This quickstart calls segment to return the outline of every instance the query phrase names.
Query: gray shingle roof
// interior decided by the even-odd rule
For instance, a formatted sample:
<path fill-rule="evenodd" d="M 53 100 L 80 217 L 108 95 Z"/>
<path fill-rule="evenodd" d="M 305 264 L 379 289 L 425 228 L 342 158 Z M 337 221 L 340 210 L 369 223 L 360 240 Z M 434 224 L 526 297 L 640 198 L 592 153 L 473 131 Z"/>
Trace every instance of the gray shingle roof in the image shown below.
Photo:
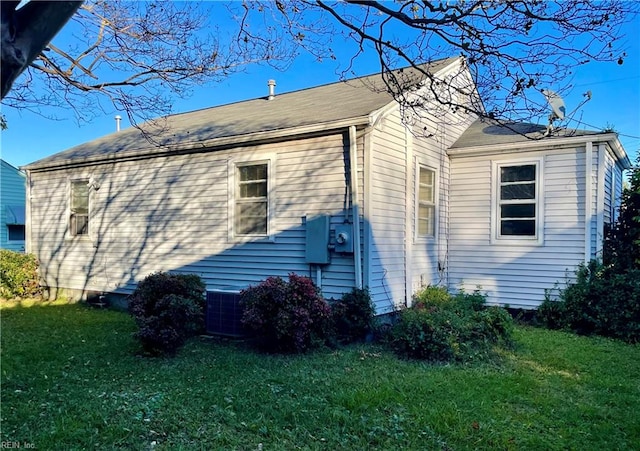
<path fill-rule="evenodd" d="M 386 90 L 380 74 L 367 76 L 277 95 L 271 101 L 264 97 L 165 117 L 156 122 L 162 127 L 153 129 L 146 123 L 141 128 L 147 131 L 146 136 L 138 129 L 132 127 L 74 147 L 27 165 L 25 169 L 41 169 L 54 166 L 112 159 L 122 156 L 153 152 L 163 153 L 179 147 L 212 141 L 217 139 L 238 137 L 265 132 L 293 129 L 316 124 L 329 124 L 351 119 L 364 118 L 393 101 L 391 94 Z M 426 70 L 435 73 L 454 62 L 459 58 L 449 58 L 436 61 L 427 66 Z M 402 69 L 403 78 L 419 81 L 416 70 Z"/>
<path fill-rule="evenodd" d="M 596 135 L 601 133 L 596 131 L 569 129 L 562 129 L 558 130 L 548 137 L 543 137 L 547 126 L 529 123 L 513 123 L 506 125 L 500 125 L 493 121 L 480 119 L 475 121 L 460 137 L 451 147 L 451 149 L 527 142 L 534 140 L 544 139 L 548 141 L 568 137 L 579 136 Z"/>

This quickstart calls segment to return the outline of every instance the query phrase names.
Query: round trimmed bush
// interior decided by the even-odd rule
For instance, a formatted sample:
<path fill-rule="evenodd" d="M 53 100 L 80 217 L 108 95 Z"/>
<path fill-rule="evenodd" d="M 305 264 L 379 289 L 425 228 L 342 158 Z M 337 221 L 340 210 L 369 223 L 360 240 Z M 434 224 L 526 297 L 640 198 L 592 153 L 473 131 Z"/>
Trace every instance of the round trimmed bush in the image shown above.
<path fill-rule="evenodd" d="M 291 273 L 288 282 L 279 277 L 270 277 L 256 286 L 249 287 L 241 292 L 241 303 L 243 307 L 242 323 L 253 336 L 253 343 L 260 349 L 267 352 L 300 353 L 324 344 L 327 338 L 330 324 L 330 308 L 311 279 Z"/>
<path fill-rule="evenodd" d="M 129 298 L 129 310 L 139 328 L 134 336 L 140 341 L 146 353 L 153 355 L 169 354 L 173 353 L 183 345 L 188 338 L 195 335 L 204 329 L 204 300 L 205 286 L 199 276 L 190 274 L 172 274 L 160 272 L 149 275 L 140 282 L 134 292 Z"/>

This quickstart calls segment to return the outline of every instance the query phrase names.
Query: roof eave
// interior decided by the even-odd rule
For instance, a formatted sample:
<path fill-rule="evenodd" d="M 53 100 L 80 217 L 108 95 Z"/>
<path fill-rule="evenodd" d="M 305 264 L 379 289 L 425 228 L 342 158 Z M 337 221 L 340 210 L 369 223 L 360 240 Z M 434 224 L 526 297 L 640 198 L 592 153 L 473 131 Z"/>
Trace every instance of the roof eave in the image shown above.
<path fill-rule="evenodd" d="M 447 152 L 450 157 L 483 156 L 493 154 L 542 150 L 547 150 L 566 147 L 571 145 L 602 142 L 608 143 L 614 154 L 624 169 L 629 169 L 632 167 L 629 159 L 616 134 L 614 133 L 607 133 L 605 134 L 598 134 L 577 136 L 536 139 L 526 142 L 517 142 L 498 144 L 492 144 L 455 148 L 450 148 Z"/>
<path fill-rule="evenodd" d="M 158 157 L 178 153 L 194 153 L 213 150 L 220 148 L 225 148 L 276 141 L 283 141 L 304 135 L 323 133 L 334 130 L 345 129 L 351 126 L 369 125 L 370 116 L 368 115 L 334 121 L 274 130 L 263 131 L 241 135 L 222 137 L 202 141 L 153 147 L 137 150 L 124 151 L 119 153 L 113 153 L 83 158 L 76 158 L 57 161 L 49 163 L 33 163 L 20 167 L 24 170 L 34 172 L 54 170 L 72 167 L 94 165 L 109 162 L 128 160 L 135 160 Z"/>

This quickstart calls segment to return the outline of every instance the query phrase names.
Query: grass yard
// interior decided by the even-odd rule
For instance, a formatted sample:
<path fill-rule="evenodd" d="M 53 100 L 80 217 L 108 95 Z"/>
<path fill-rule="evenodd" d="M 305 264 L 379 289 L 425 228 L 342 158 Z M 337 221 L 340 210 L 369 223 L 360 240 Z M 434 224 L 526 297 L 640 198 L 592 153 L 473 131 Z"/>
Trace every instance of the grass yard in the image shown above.
<path fill-rule="evenodd" d="M 91 309 L 82 305 L 6 306 L 1 312 L 2 339 L 1 374 L 1 441 L 44 450 L 77 449 L 191 450 L 390 449 L 445 450 L 498 449 L 528 450 L 537 449 L 613 450 L 640 449 L 640 347 L 605 339 L 579 337 L 568 334 L 529 328 L 517 328 L 517 345 L 494 362 L 468 365 L 436 366 L 400 360 L 380 347 L 366 344 L 336 351 L 328 350 L 302 356 L 257 355 L 239 343 L 203 338 L 189 343 L 176 357 L 151 359 L 137 356 L 138 346 L 131 336 L 135 325 L 125 313 Z"/>

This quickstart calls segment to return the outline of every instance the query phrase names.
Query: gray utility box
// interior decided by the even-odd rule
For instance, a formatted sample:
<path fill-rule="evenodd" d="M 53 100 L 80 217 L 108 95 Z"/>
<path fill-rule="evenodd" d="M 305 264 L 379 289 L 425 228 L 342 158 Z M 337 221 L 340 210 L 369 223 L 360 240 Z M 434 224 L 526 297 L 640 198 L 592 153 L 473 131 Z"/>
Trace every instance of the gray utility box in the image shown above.
<path fill-rule="evenodd" d="M 241 323 L 241 321 L 243 311 L 240 305 L 240 289 L 233 287 L 206 292 L 206 303 L 205 322 L 206 334 L 219 335 L 234 337 L 240 337 L 246 334 Z"/>
<path fill-rule="evenodd" d="M 354 253 L 353 234 L 353 224 L 342 224 L 335 226 L 335 251 L 342 253 Z"/>
<path fill-rule="evenodd" d="M 311 264 L 330 264 L 329 244 L 330 228 L 330 219 L 329 215 L 321 215 L 311 218 L 306 218 L 306 246 L 305 253 L 306 263 Z"/>

